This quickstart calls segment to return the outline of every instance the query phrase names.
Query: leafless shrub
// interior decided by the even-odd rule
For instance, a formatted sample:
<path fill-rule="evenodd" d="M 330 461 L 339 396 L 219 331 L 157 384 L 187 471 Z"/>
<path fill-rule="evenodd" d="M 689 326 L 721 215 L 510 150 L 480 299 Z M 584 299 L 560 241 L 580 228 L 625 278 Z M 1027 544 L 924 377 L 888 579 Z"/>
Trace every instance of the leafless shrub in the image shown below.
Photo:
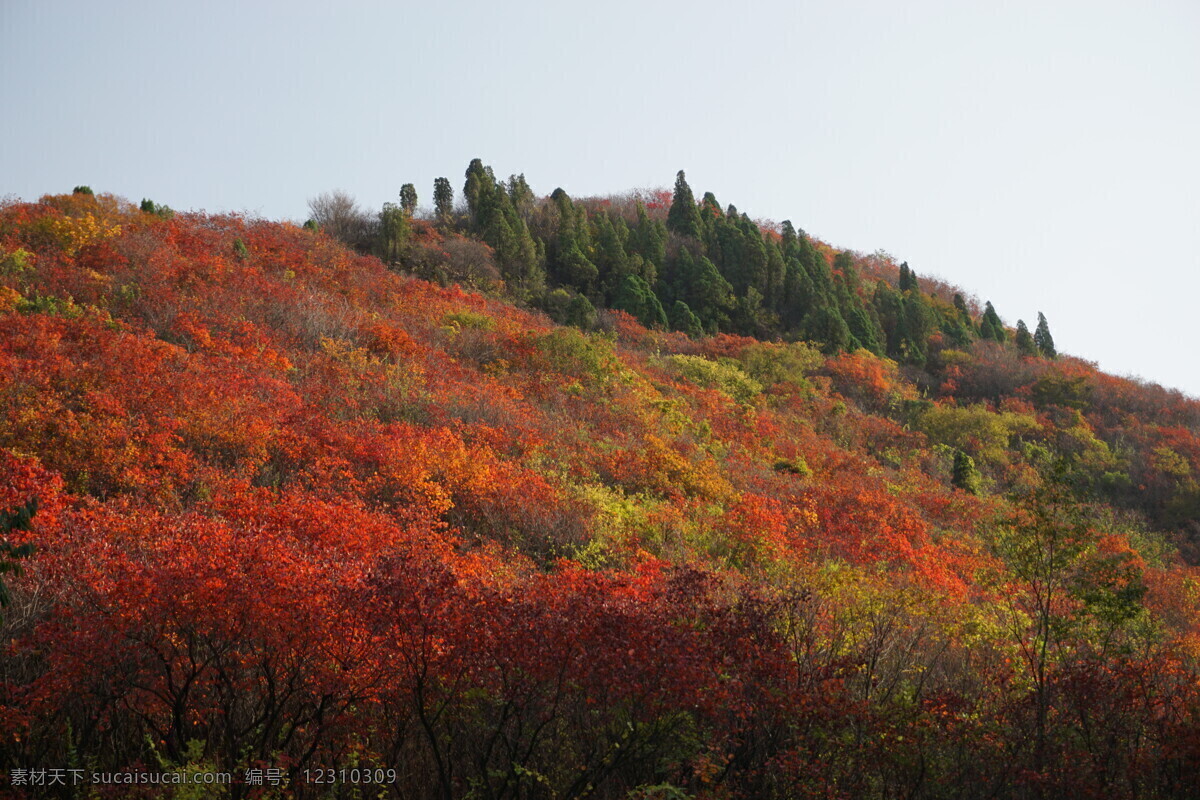
<path fill-rule="evenodd" d="M 338 190 L 322 193 L 307 202 L 313 219 L 323 230 L 351 247 L 364 251 L 370 248 L 376 224 L 374 217 L 361 209 L 353 198 L 344 192 Z"/>

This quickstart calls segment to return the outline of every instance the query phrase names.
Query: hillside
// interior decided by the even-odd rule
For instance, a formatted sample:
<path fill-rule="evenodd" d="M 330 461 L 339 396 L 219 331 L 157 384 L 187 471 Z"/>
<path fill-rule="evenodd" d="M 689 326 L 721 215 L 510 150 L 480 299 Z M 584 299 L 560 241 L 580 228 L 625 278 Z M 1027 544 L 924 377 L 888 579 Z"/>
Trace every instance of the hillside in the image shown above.
<path fill-rule="evenodd" d="M 475 161 L 458 210 L 442 187 L 426 220 L 410 194 L 373 216 L 339 203 L 316 204 L 313 226 L 187 213 L 83 191 L 0 208 L 0 510 L 37 502 L 31 526 L 6 538 L 36 549 L 9 575 L 0 660 L 0 768 L 168 769 L 288 772 L 289 787 L 228 786 L 227 797 L 582 798 L 1192 797 L 1200 778 L 1200 403 L 1055 352 L 1048 327 L 1020 336 L 964 293 L 881 257 L 839 252 L 787 224 L 768 226 L 691 195 L 681 172 L 673 197 L 535 198 L 520 178 L 502 184 Z M 324 769 L 372 769 L 371 778 L 317 783 Z M 99 787 L 100 797 L 131 797 L 126 787 Z"/>

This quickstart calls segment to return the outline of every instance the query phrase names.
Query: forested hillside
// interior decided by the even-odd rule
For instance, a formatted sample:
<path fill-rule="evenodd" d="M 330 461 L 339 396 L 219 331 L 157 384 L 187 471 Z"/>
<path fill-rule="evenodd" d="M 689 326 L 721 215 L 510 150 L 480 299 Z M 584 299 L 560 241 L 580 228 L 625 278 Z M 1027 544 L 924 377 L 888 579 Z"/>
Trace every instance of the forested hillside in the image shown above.
<path fill-rule="evenodd" d="M 1200 402 L 1160 387 L 1109 375 L 1057 351 L 1046 319 L 1008 329 L 993 308 L 884 256 L 840 252 L 789 224 L 759 223 L 706 195 L 697 203 L 681 172 L 674 192 L 607 198 L 536 197 L 522 176 L 502 182 L 473 161 L 458 206 L 449 180 L 439 178 L 427 213 L 410 184 L 376 215 L 338 194 L 318 197 L 305 227 L 238 216 L 179 213 L 148 200 L 139 206 L 88 189 L 0 207 L 0 510 L 7 509 L 0 639 L 0 763 L 13 796 L 185 797 L 173 788 L 13 786 L 14 769 L 230 771 L 236 782 L 201 796 L 339 798 L 1190 798 L 1200 780 Z M 249 770 L 284 770 L 282 785 L 254 785 Z"/>

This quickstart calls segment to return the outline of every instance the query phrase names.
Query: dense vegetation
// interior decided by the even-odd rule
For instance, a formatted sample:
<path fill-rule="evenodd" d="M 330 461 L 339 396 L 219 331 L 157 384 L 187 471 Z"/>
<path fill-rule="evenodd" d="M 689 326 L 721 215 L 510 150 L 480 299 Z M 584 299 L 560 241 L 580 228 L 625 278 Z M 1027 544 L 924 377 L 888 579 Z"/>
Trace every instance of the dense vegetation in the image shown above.
<path fill-rule="evenodd" d="M 312 225 L 186 213 L 83 191 L 0 207 L 0 508 L 9 510 L 0 564 L 9 595 L 0 633 L 0 770 L 25 768 L 287 770 L 289 786 L 225 786 L 229 797 L 579 798 L 1188 798 L 1200 782 L 1200 575 L 1194 565 L 1200 504 L 1200 403 L 1162 388 L 1104 374 L 1056 350 L 1044 316 L 1033 332 L 886 257 L 837 252 L 786 223 L 776 229 L 692 195 L 681 172 L 674 195 L 574 200 L 561 191 L 539 199 L 520 176 L 502 184 L 475 161 L 458 209 L 448 180 L 438 179 L 432 213 L 422 215 L 412 186 L 375 216 L 337 194 L 316 199 Z M 359 767 L 394 771 L 388 786 L 307 784 L 304 770 Z M 141 797 L 195 796 L 144 786 Z M 128 787 L 101 787 L 98 796 L 133 797 Z"/>

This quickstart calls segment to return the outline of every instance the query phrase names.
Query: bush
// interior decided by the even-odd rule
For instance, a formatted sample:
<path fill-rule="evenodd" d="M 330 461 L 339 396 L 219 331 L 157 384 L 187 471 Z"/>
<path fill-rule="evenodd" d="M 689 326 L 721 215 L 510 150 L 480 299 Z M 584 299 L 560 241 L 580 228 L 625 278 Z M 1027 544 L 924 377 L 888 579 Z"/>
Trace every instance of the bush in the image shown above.
<path fill-rule="evenodd" d="M 748 404 L 762 392 L 762 384 L 745 374 L 737 363 L 731 360 L 714 361 L 698 356 L 674 355 L 665 359 L 677 374 L 689 381 L 704 387 L 719 390 L 741 404 Z"/>

